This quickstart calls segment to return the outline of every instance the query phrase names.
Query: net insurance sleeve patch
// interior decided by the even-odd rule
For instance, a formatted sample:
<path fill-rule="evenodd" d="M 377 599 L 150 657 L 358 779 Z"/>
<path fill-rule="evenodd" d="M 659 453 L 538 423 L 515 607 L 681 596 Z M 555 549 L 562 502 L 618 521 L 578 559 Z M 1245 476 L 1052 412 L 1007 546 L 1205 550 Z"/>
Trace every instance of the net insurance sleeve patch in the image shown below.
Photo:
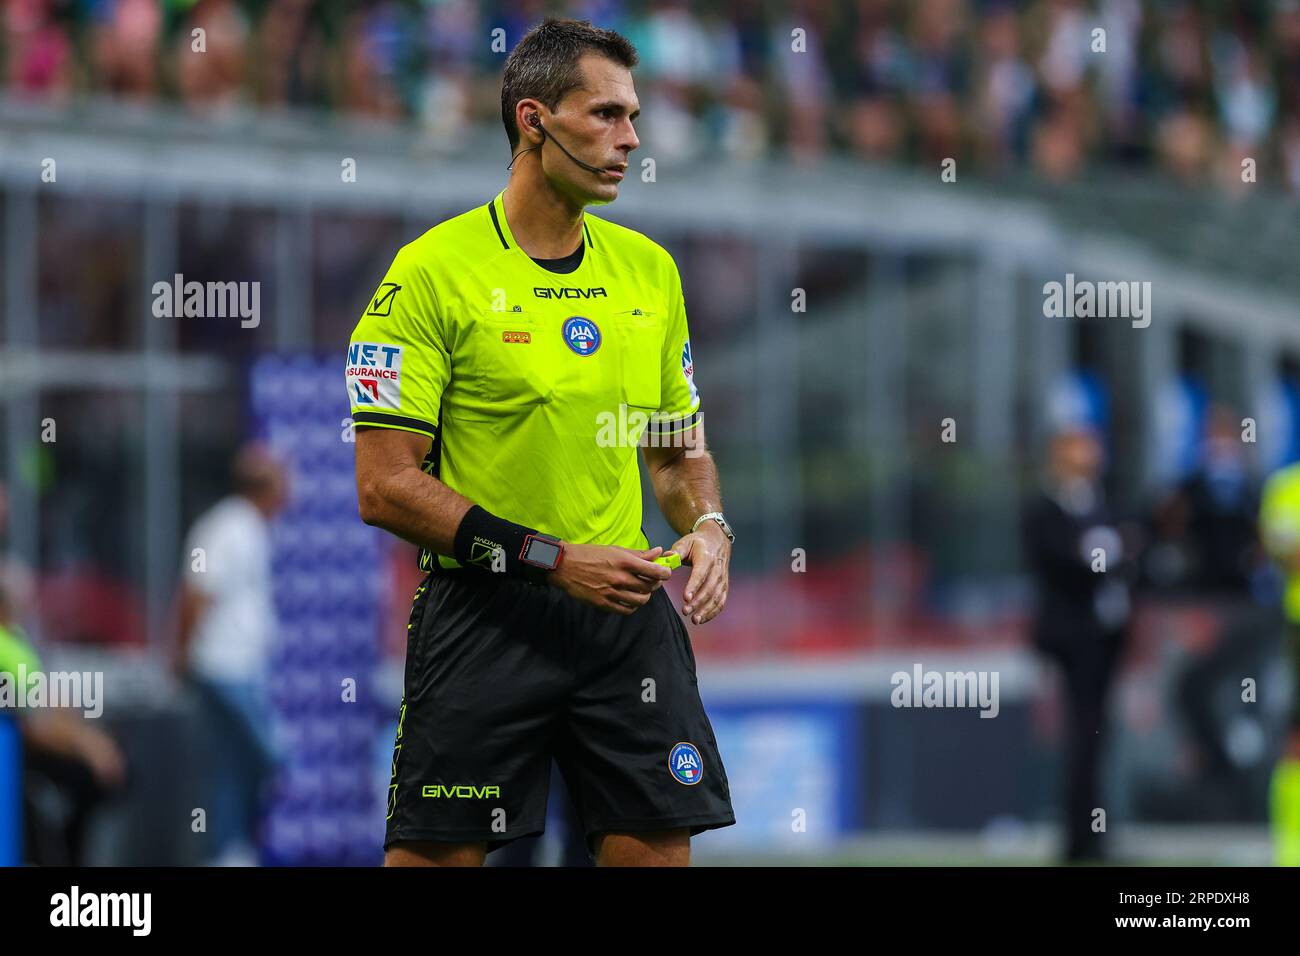
<path fill-rule="evenodd" d="M 668 322 L 661 359 L 661 407 L 651 418 L 650 429 L 660 434 L 673 434 L 688 430 L 700 420 L 700 395 L 695 382 L 695 368 L 680 277 L 675 265 L 668 259 L 668 273 L 664 281 L 670 289 Z"/>
<path fill-rule="evenodd" d="M 407 247 L 398 253 L 387 275 L 369 301 L 349 343 L 346 378 L 353 421 L 359 426 L 396 428 L 434 436 L 442 394 L 449 378 L 450 367 L 430 283 Z"/>

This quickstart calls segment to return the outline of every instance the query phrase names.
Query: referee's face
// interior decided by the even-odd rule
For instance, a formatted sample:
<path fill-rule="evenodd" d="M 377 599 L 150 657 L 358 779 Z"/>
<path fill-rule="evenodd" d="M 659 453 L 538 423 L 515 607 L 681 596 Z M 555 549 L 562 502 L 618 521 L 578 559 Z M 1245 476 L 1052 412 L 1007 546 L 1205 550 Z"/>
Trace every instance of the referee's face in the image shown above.
<path fill-rule="evenodd" d="M 641 113 L 630 70 L 605 57 L 588 54 L 578 62 L 585 82 L 565 96 L 546 125 L 549 130 L 558 134 L 558 141 L 582 162 L 602 169 L 601 174 L 585 170 L 554 149 L 544 149 L 543 170 L 555 188 L 577 200 L 580 205 L 608 203 L 617 198 L 619 185 L 629 167 L 629 154 L 640 145 L 632 122 Z"/>

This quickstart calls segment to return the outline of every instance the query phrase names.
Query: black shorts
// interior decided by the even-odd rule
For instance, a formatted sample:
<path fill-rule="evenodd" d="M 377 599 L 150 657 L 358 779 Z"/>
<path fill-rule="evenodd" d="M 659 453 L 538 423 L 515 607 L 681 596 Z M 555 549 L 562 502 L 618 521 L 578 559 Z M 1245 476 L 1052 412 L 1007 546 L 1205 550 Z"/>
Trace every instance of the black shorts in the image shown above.
<path fill-rule="evenodd" d="M 479 570 L 433 571 L 417 591 L 409 622 L 404 691 L 388 795 L 385 849 L 398 841 L 487 842 L 489 850 L 544 830 L 552 758 L 559 765 L 587 837 L 606 831 L 639 832 L 685 828 L 692 834 L 735 823 L 726 774 L 698 691 L 694 653 L 679 613 L 661 586 L 646 605 L 627 616 L 604 612 L 558 590 Z"/>

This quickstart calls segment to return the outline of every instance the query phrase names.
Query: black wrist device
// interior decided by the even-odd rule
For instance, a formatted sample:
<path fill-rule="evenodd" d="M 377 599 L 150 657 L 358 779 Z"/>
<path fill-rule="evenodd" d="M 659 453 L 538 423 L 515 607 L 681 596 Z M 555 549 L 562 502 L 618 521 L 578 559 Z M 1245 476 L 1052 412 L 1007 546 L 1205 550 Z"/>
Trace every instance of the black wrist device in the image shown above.
<path fill-rule="evenodd" d="M 546 573 L 558 567 L 563 555 L 563 546 L 558 538 L 496 516 L 475 504 L 466 514 L 456 532 L 454 543 L 454 556 L 460 564 L 521 578 L 535 584 L 546 585 Z"/>

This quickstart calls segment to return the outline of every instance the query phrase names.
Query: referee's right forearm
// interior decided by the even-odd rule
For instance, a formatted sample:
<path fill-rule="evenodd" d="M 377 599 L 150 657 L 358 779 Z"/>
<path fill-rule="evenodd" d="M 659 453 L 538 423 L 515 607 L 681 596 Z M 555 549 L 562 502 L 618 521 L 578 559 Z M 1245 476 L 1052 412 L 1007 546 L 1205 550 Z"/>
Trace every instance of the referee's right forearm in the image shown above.
<path fill-rule="evenodd" d="M 381 475 L 368 476 L 368 480 L 359 482 L 358 497 L 360 516 L 366 524 L 382 528 L 412 543 L 439 554 L 453 556 L 455 536 L 462 520 L 474 503 L 418 467 L 406 466 Z"/>

